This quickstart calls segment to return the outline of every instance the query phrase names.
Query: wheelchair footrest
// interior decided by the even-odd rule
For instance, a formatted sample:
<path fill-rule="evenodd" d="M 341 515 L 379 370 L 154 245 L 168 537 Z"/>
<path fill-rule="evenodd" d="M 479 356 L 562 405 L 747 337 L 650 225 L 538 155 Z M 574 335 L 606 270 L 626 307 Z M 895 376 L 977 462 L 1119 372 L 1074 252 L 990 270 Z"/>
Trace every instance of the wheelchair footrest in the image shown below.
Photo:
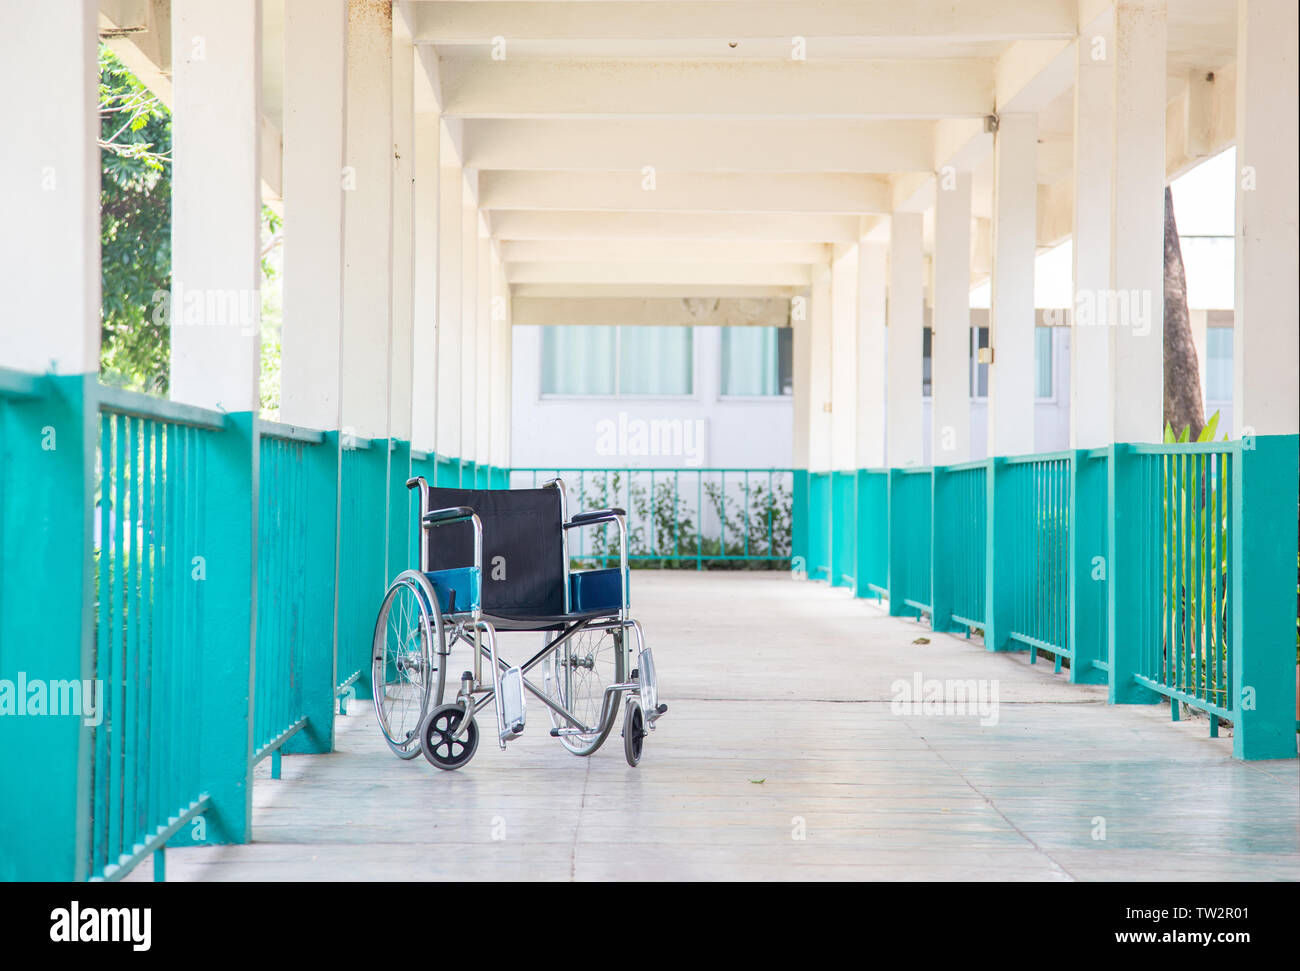
<path fill-rule="evenodd" d="M 503 672 L 500 677 L 500 689 L 497 701 L 499 711 L 500 739 L 503 744 L 518 737 L 523 733 L 526 721 L 526 703 L 523 672 L 520 667 L 512 667 Z"/>

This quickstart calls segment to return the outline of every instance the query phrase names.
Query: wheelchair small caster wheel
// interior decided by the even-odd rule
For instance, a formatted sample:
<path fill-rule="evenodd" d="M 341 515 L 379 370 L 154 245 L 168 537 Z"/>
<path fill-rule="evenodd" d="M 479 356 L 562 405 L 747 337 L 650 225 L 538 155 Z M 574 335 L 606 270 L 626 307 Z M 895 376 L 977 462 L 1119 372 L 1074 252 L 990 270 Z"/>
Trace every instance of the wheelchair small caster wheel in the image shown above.
<path fill-rule="evenodd" d="M 420 748 L 427 761 L 442 770 L 454 770 L 468 763 L 475 753 L 479 738 L 477 723 L 472 717 L 463 737 L 455 738 L 465 711 L 459 704 L 451 703 L 435 708 L 430 712 L 420 730 Z"/>
<path fill-rule="evenodd" d="M 625 758 L 629 766 L 636 767 L 640 760 L 643 750 L 644 740 L 647 734 L 644 716 L 640 703 L 635 698 L 629 698 L 626 705 L 623 732 Z"/>

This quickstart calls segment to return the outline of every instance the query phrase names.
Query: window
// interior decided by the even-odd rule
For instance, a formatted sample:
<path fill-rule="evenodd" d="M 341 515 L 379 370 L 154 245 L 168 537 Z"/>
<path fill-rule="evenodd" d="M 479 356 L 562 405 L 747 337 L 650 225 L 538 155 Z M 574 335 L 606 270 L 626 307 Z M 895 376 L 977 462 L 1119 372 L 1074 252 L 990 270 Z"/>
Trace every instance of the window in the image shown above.
<path fill-rule="evenodd" d="M 1035 327 L 1035 336 L 1036 398 L 1049 400 L 1053 395 L 1053 386 L 1054 362 L 1053 358 L 1054 336 L 1052 329 L 1044 327 Z"/>
<path fill-rule="evenodd" d="M 933 393 L 933 369 L 932 362 L 933 344 L 932 329 L 928 326 L 923 328 L 922 367 L 922 397 L 931 397 Z"/>
<path fill-rule="evenodd" d="M 597 326 L 578 325 L 543 327 L 541 393 L 560 395 L 690 395 L 693 387 L 693 329 L 688 327 L 652 326 Z"/>
<path fill-rule="evenodd" d="M 1036 398 L 1052 398 L 1054 385 L 1054 334 L 1051 328 L 1035 327 L 1035 352 Z M 971 329 L 970 380 L 970 393 L 973 398 L 986 398 L 988 394 L 988 375 L 989 365 L 978 363 L 978 350 L 989 346 L 989 327 Z M 926 376 L 928 382 L 928 370 Z"/>
<path fill-rule="evenodd" d="M 775 396 L 792 394 L 792 329 L 787 327 L 725 326 L 721 330 L 721 394 L 725 396 Z"/>
<path fill-rule="evenodd" d="M 1233 329 L 1228 327 L 1208 327 L 1206 331 L 1206 364 L 1205 368 L 1206 380 L 1205 396 L 1207 401 L 1222 402 L 1231 401 L 1233 396 Z"/>
<path fill-rule="evenodd" d="M 986 398 L 988 393 L 988 365 L 978 363 L 978 350 L 989 347 L 989 328 L 985 327 L 971 329 L 971 378 L 970 393 L 972 397 Z"/>

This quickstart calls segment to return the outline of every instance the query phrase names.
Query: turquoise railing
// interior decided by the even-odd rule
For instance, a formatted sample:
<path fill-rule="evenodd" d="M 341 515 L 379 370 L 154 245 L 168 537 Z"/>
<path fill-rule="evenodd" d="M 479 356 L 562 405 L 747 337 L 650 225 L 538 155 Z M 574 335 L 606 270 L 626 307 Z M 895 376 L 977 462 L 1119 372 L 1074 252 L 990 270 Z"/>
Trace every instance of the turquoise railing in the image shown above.
<path fill-rule="evenodd" d="M 973 629 L 981 629 L 985 626 L 987 490 L 988 466 L 984 461 L 935 468 L 933 488 L 933 616 L 936 629 L 963 628 L 969 636 Z"/>
<path fill-rule="evenodd" d="M 376 612 L 390 578 L 386 546 L 388 440 L 347 438 L 343 441 L 339 531 L 339 569 L 337 675 L 341 711 L 346 711 L 346 700 L 350 693 L 370 696 L 370 661 Z"/>
<path fill-rule="evenodd" d="M 1149 598 L 1135 628 L 1138 637 L 1136 681 L 1156 692 L 1210 712 L 1212 731 L 1220 718 L 1232 719 L 1237 694 L 1234 690 L 1232 553 L 1236 528 L 1232 514 L 1233 467 L 1238 455 L 1230 442 L 1191 453 L 1167 448 L 1136 448 L 1132 459 L 1146 502 L 1138 526 L 1138 569 L 1147 574 L 1158 595 Z"/>
<path fill-rule="evenodd" d="M 818 483 L 845 482 L 840 473 L 795 472 L 796 508 L 806 522 L 795 522 L 793 556 L 807 558 L 809 578 L 827 575 L 827 565 L 855 562 L 857 596 L 889 596 L 891 613 L 928 615 L 935 630 L 981 633 L 987 650 L 1023 650 L 1052 655 L 1057 672 L 1068 666 L 1070 681 L 1106 684 L 1111 703 L 1169 702 L 1176 719 L 1183 704 L 1208 713 L 1211 735 L 1223 720 L 1233 723 L 1233 752 L 1239 758 L 1292 758 L 1296 755 L 1295 615 L 1297 436 L 1255 436 L 1244 441 L 1172 445 L 1131 445 L 985 460 L 931 469 L 859 470 L 854 498 Z"/>
<path fill-rule="evenodd" d="M 703 569 L 732 567 L 781 568 L 791 561 L 792 494 L 795 489 L 792 469 L 699 468 L 634 469 L 620 468 L 517 468 L 510 471 L 509 482 L 512 487 L 535 487 L 558 475 L 565 481 L 570 511 L 615 506 L 628 510 L 629 559 L 633 564 Z M 570 555 L 575 559 L 608 563 L 617 560 L 617 542 L 610 529 L 582 530 L 570 540 Z"/>
<path fill-rule="evenodd" d="M 909 609 L 919 614 L 932 612 L 931 582 L 932 488 L 932 470 L 927 467 L 892 470 L 890 485 L 890 556 L 889 565 L 891 613 L 900 614 Z"/>
<path fill-rule="evenodd" d="M 856 592 L 861 596 L 872 594 L 882 596 L 888 593 L 889 571 L 888 551 L 889 525 L 889 473 L 885 470 L 860 470 L 857 474 L 857 499 L 854 523 L 856 527 Z"/>
<path fill-rule="evenodd" d="M 858 490 L 856 473 L 852 471 L 838 471 L 830 473 L 831 518 L 835 522 L 845 524 L 846 535 L 851 535 L 856 528 Z M 833 586 L 855 586 L 857 570 L 855 547 L 852 542 L 836 542 L 832 535 L 829 554 L 829 579 Z"/>
<path fill-rule="evenodd" d="M 119 879 L 152 854 L 155 879 L 164 879 L 167 846 L 244 842 L 250 838 L 252 770 L 265 757 L 278 778 L 281 755 L 332 750 L 334 705 L 339 688 L 367 680 L 373 618 L 393 564 L 404 565 L 416 544 L 404 481 L 412 468 L 453 470 L 457 484 L 469 463 L 436 461 L 388 439 L 341 444 L 339 436 L 180 404 L 100 386 L 92 376 L 40 376 L 0 370 L 0 617 L 0 679 L 41 700 L 20 714 L 55 717 L 0 717 L 0 879 Z M 485 465 L 470 473 L 484 482 L 504 481 L 504 470 Z"/>
<path fill-rule="evenodd" d="M 1068 508 L 1072 457 L 1071 453 L 1009 458 L 1003 473 L 1015 508 L 1020 514 L 1011 516 L 1010 529 L 1012 541 L 1010 568 L 1015 576 L 1009 637 L 1029 648 L 1031 663 L 1042 652 L 1053 654 L 1057 671 L 1061 669 L 1062 659 L 1072 657 L 1067 630 L 1069 592 L 1068 581 Z"/>
<path fill-rule="evenodd" d="M 92 669 L 103 698 L 91 735 L 88 874 L 109 879 L 122 875 L 209 806 L 207 780 L 202 777 L 201 698 L 221 685 L 208 675 L 201 637 L 194 636 L 214 610 L 206 581 L 213 525 L 202 513 L 208 499 L 215 439 L 223 434 L 224 418 L 219 414 L 159 407 L 150 398 L 113 394 L 104 396 L 98 422 L 98 485 L 94 519 L 95 628 Z"/>

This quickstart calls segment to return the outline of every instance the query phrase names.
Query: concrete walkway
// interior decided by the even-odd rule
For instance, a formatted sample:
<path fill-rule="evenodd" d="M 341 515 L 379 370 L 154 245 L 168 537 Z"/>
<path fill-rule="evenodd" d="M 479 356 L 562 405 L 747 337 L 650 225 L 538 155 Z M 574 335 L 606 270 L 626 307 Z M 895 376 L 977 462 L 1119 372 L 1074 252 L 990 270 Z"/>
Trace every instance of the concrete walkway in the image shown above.
<path fill-rule="evenodd" d="M 1171 723 L 1167 707 L 1108 708 L 1101 689 L 1067 684 L 1044 660 L 1031 667 L 1025 655 L 989 655 L 978 642 L 941 634 L 821 584 L 794 582 L 783 574 L 634 573 L 634 610 L 655 650 L 663 698 L 670 706 L 636 770 L 626 766 L 617 732 L 595 757 L 580 761 L 547 736 L 545 712 L 533 702 L 528 733 L 503 753 L 485 736 L 472 764 L 452 774 L 390 756 L 366 703 L 338 721 L 338 751 L 330 756 L 285 757 L 282 781 L 269 780 L 264 762 L 256 788 L 252 845 L 168 851 L 168 877 L 173 880 L 570 879 L 1010 879 L 1015 880 L 1300 879 L 1300 781 L 1297 762 L 1241 763 L 1230 759 L 1230 740 L 1209 740 L 1204 719 Z M 996 724 L 978 714 L 896 714 L 891 682 L 924 679 L 982 679 L 999 693 Z M 148 879 L 147 863 L 132 877 Z"/>

